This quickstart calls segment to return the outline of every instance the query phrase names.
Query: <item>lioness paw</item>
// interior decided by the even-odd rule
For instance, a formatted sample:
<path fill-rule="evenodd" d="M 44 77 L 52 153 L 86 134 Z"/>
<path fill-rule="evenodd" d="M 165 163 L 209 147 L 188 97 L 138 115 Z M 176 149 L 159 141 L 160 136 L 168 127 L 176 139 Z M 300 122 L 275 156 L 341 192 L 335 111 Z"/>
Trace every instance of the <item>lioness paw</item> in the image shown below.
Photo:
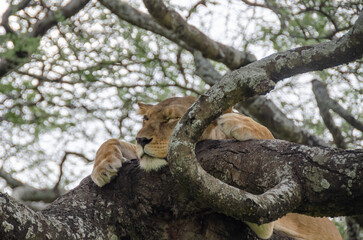
<path fill-rule="evenodd" d="M 273 139 L 271 132 L 267 128 L 256 122 L 252 119 L 246 116 L 240 114 L 234 113 L 228 113 L 219 117 L 217 121 L 219 127 L 225 135 L 229 138 L 233 138 L 238 140 L 243 141 L 251 139 Z"/>
<path fill-rule="evenodd" d="M 107 141 L 103 144 L 101 146 L 97 152 L 96 156 L 95 163 L 91 176 L 92 180 L 100 187 L 101 187 L 110 182 L 112 178 L 116 176 L 118 172 L 118 170 L 127 159 L 122 154 L 120 142 L 116 139 L 112 139 Z"/>
<path fill-rule="evenodd" d="M 127 160 L 123 158 L 121 159 L 114 157 L 113 158 L 110 162 L 110 159 L 105 159 L 96 166 L 94 168 L 91 175 L 92 180 L 100 187 L 101 187 L 108 183 L 117 175 L 118 171 L 118 169 L 123 165 L 121 164 Z"/>

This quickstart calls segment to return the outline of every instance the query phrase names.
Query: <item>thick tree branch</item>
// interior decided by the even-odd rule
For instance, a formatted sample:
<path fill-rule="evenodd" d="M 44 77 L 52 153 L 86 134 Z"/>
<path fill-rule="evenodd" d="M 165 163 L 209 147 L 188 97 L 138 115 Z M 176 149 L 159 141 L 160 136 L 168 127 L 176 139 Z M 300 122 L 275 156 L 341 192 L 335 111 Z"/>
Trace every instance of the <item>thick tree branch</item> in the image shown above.
<path fill-rule="evenodd" d="M 36 46 L 40 44 L 40 37 L 44 35 L 48 30 L 57 24 L 65 19 L 69 18 L 79 12 L 90 0 L 73 0 L 55 12 L 49 11 L 44 18 L 35 23 L 31 31 L 26 34 L 26 39 L 15 38 L 14 45 L 14 49 L 21 49 L 21 51 L 14 52 L 13 56 L 5 58 L 0 58 L 0 78 L 4 76 L 11 71 L 21 66 L 29 60 L 29 56 L 36 50 Z M 33 47 L 29 48 L 30 43 Z"/>
<path fill-rule="evenodd" d="M 67 194 L 62 196 L 48 207 L 39 213 L 34 212 L 17 203 L 0 192 L 0 222 L 0 236 L 10 239 L 18 240 L 31 237 L 35 239 L 120 239 L 124 238 L 143 239 L 255 239 L 248 227 L 243 228 L 243 223 L 219 214 L 212 213 L 207 209 L 201 209 L 195 206 L 194 202 L 179 193 L 167 167 L 161 172 L 147 173 L 139 170 L 138 161 L 133 161 L 124 165 L 114 182 L 102 188 L 97 187 L 88 176 L 78 187 Z M 280 239 L 278 234 L 272 239 Z"/>
<path fill-rule="evenodd" d="M 24 239 L 28 236 L 38 239 L 117 239 L 127 238 L 140 239 L 218 239 L 250 239 L 251 235 L 247 235 L 248 228 L 242 228 L 242 222 L 211 211 L 208 204 L 199 204 L 197 200 L 184 194 L 166 166 L 159 172 L 149 173 L 139 170 L 138 163 L 135 159 L 125 164 L 114 181 L 102 188 L 97 187 L 88 176 L 77 188 L 62 196 L 41 212 L 36 213 L 17 203 L 6 195 L 0 193 L 0 236 L 10 239 Z M 235 187 L 243 189 L 256 195 L 289 183 L 283 180 L 289 178 L 300 186 L 303 201 L 297 205 L 296 211 L 318 216 L 328 216 L 358 214 L 363 213 L 363 167 L 361 163 L 363 156 L 363 150 L 347 150 L 317 147 L 309 147 L 278 140 L 267 140 L 239 142 L 234 140 L 218 141 L 209 140 L 198 144 L 196 151 L 200 163 L 208 172 Z M 278 215 L 284 215 L 282 208 L 270 209 L 271 213 L 262 219 L 252 213 L 256 210 L 252 204 L 246 203 L 253 208 L 249 210 L 250 216 L 246 216 L 246 220 L 260 221 L 272 220 Z M 272 239 L 284 239 L 275 233 Z M 287 191 L 273 194 L 291 194 Z M 264 194 L 268 202 L 272 201 Z"/>
<path fill-rule="evenodd" d="M 361 214 L 360 210 L 363 204 L 363 164 L 363 149 L 349 150 L 321 147 L 311 147 L 292 143 L 280 140 L 253 140 L 242 142 L 231 140 L 218 141 L 214 140 L 198 143 L 196 152 L 198 160 L 207 172 L 231 185 L 255 194 L 260 194 L 274 187 L 287 177 L 293 178 L 301 188 L 302 201 L 294 211 L 315 216 L 336 216 Z M 215 161 L 215 168 L 208 168 L 209 164 L 204 163 L 208 161 Z M 347 195 L 351 203 L 347 205 Z M 238 172 L 234 173 L 234 167 Z"/>
<path fill-rule="evenodd" d="M 311 146 L 328 146 L 328 144 L 322 139 L 310 133 L 306 130 L 298 126 L 290 119 L 270 100 L 263 96 L 256 96 L 245 101 L 240 102 L 234 106 L 238 111 L 246 114 L 247 113 L 255 118 L 259 122 L 268 128 L 273 133 L 276 138 Z M 196 74 L 201 77 L 204 81 L 210 85 L 213 85 L 219 82 L 223 76 L 217 71 L 214 68 L 208 59 L 205 59 L 199 51 L 194 51 L 194 60 L 196 67 Z"/>
<path fill-rule="evenodd" d="M 225 110 L 239 101 L 245 100 L 255 95 L 262 95 L 274 88 L 274 83 L 283 79 L 300 73 L 324 69 L 353 61 L 362 57 L 363 53 L 363 12 L 350 31 L 340 39 L 278 53 L 255 62 L 225 75 L 221 81 L 210 89 L 206 94 L 201 96 L 177 124 L 169 145 L 168 158 L 172 174 L 186 187 L 186 191 L 190 192 L 198 199 L 209 204 L 211 208 L 240 219 L 245 218 L 248 211 L 248 206 L 255 205 L 262 217 L 268 215 L 260 203 L 261 198 L 257 196 L 253 197 L 216 179 L 204 171 L 197 161 L 194 152 L 195 145 L 206 126 Z M 202 109 L 209 109 L 208 113 Z"/>
<path fill-rule="evenodd" d="M 363 124 L 354 118 L 350 113 L 340 106 L 338 102 L 330 98 L 328 92 L 326 84 L 316 79 L 312 80 L 312 87 L 321 115 L 326 126 L 329 130 L 333 137 L 335 143 L 337 147 L 341 148 L 346 149 L 347 147 L 339 127 L 336 126 L 332 117 L 329 111 L 331 109 L 337 113 L 353 126 L 362 131 L 363 131 Z M 353 217 L 346 217 L 347 231 L 348 239 L 358 239 L 360 232 L 359 224 L 355 220 Z"/>

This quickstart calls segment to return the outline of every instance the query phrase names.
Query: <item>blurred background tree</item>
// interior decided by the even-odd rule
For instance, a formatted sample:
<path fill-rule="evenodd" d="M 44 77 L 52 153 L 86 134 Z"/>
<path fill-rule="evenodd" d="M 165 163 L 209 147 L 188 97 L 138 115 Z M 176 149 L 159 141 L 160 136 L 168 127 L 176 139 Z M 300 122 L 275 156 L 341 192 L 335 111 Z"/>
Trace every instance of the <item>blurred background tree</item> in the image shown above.
<path fill-rule="evenodd" d="M 351 28 L 363 6 L 361 0 L 343 1 L 324 0 L 280 1 L 255 0 L 191 1 L 165 1 L 169 11 L 176 11 L 181 20 L 173 25 L 156 16 L 162 13 L 162 5 L 153 14 L 151 5 L 146 8 L 142 1 L 96 1 L 0 0 L 0 57 L 0 189 L 27 203 L 34 208 L 41 208 L 65 191 L 77 185 L 81 179 L 90 174 L 94 155 L 101 143 L 110 138 L 121 138 L 132 143 L 140 126 L 141 117 L 137 115 L 137 102 L 155 103 L 167 97 L 202 94 L 226 72 L 276 52 L 338 38 Z M 279 83 L 273 91 L 264 97 L 235 107 L 240 111 L 253 117 L 270 128 L 277 138 L 309 145 L 323 145 L 350 148 L 361 148 L 363 141 L 362 128 L 343 119 L 341 114 L 326 103 L 331 120 L 339 130 L 342 141 L 337 141 L 337 133 L 327 126 L 321 115 L 312 88 L 311 79 L 318 79 L 329 92 L 329 98 L 344 109 L 358 122 L 363 122 L 362 107 L 363 77 L 362 60 L 350 64 L 322 71 L 296 76 Z M 243 59 L 237 65 L 228 59 L 230 55 L 222 52 L 223 46 Z M 213 56 L 212 51 L 208 41 L 217 46 L 217 56 Z M 191 24 L 196 27 L 198 34 L 189 36 Z M 198 39 L 205 42 L 207 47 L 198 45 Z"/>

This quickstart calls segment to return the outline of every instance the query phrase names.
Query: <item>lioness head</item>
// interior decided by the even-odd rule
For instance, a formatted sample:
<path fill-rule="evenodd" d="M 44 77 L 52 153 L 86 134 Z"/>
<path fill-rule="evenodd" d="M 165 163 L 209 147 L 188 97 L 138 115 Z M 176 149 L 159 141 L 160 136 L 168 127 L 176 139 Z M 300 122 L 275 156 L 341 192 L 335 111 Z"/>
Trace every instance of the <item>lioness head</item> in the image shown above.
<path fill-rule="evenodd" d="M 179 120 L 193 103 L 197 99 L 193 97 L 190 96 L 186 97 L 176 97 L 167 99 L 155 105 L 151 105 L 139 103 L 140 112 L 138 113 L 143 115 L 143 124 L 141 129 L 138 133 L 136 138 L 137 142 L 136 147 L 137 154 L 140 161 L 140 167 L 148 171 L 151 170 L 155 170 L 167 164 L 166 159 L 168 148 L 168 144 L 174 128 Z"/>

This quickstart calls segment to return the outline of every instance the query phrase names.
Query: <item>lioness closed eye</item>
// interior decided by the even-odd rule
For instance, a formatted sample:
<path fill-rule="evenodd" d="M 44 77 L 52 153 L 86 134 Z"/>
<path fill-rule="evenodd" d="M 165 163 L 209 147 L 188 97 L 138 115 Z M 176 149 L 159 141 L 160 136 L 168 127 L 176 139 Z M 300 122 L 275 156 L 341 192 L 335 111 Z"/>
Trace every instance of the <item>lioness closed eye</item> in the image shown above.
<path fill-rule="evenodd" d="M 155 105 L 151 105 L 139 103 L 139 114 L 143 115 L 143 125 L 136 138 L 136 146 L 132 144 L 113 139 L 109 140 L 102 144 L 96 154 L 95 163 L 91 176 L 92 180 L 100 187 L 110 182 L 125 161 L 136 158 L 140 159 L 140 168 L 148 171 L 157 170 L 167 164 L 166 158 L 168 149 L 168 144 L 175 125 L 195 100 L 193 96 L 167 99 Z M 318 218 L 297 214 L 290 213 L 284 217 L 273 222 L 261 225 L 246 222 L 255 233 L 261 238 L 266 239 L 270 238 L 274 229 L 281 231 L 296 239 L 323 240 L 329 240 L 342 239 L 334 224 L 328 218 Z M 250 118 L 240 114 L 229 112 L 221 116 L 206 129 L 199 140 L 210 139 L 223 139 L 234 138 L 241 141 L 252 139 L 273 139 L 273 136 L 267 128 L 261 125 Z"/>

